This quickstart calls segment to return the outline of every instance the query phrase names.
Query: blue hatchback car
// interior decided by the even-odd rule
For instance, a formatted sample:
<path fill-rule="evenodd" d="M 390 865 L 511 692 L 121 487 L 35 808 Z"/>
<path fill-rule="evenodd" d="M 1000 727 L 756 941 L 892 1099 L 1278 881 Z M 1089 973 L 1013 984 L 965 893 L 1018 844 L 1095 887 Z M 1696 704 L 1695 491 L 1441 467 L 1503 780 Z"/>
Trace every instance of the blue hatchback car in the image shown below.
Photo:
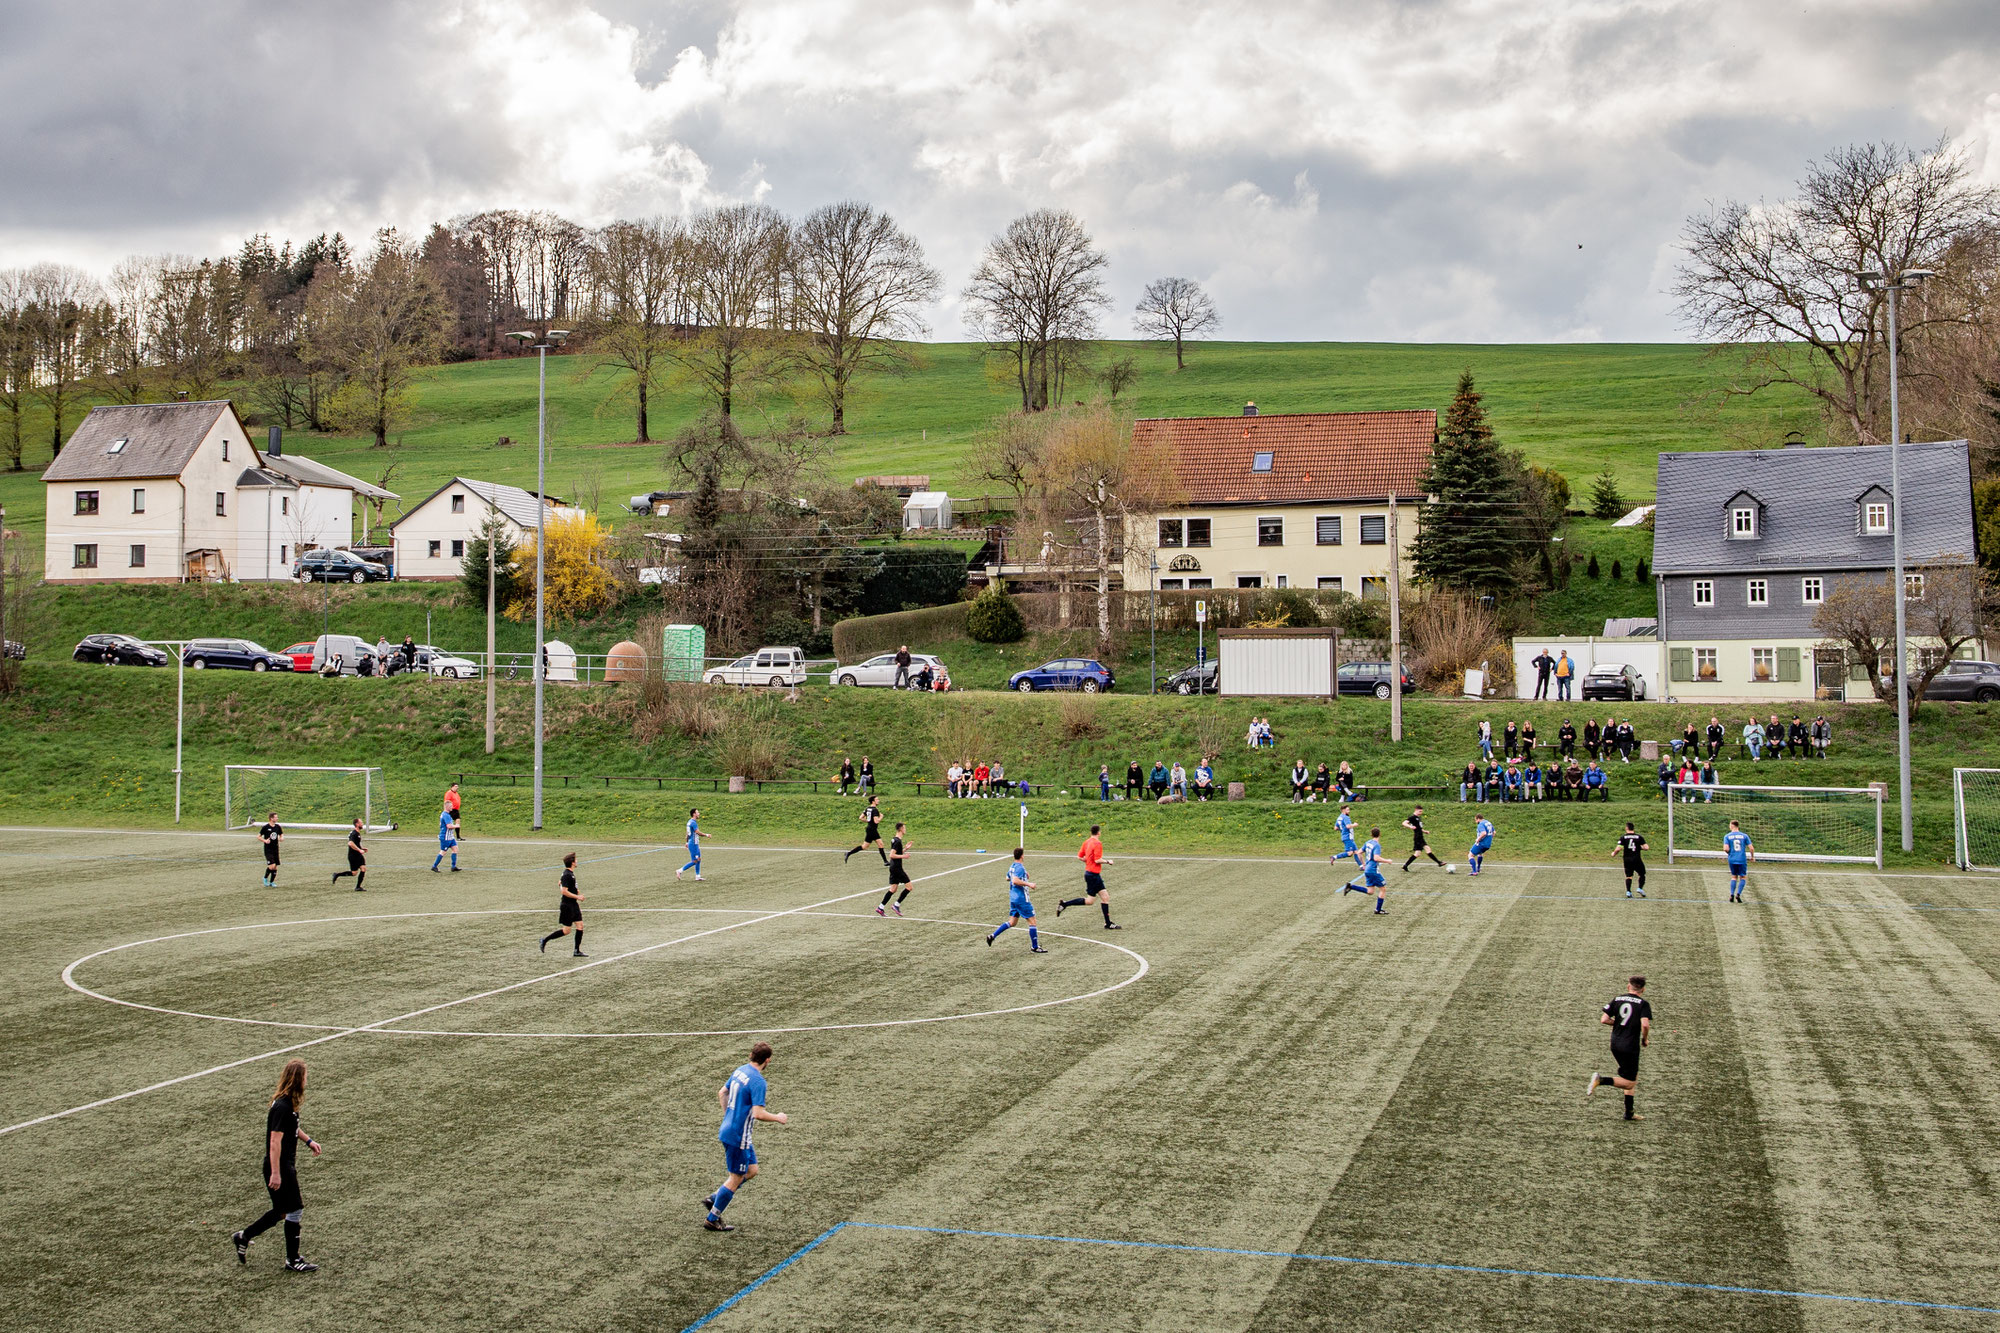
<path fill-rule="evenodd" d="M 1115 684 L 1113 673 L 1095 659 L 1055 659 L 1038 667 L 1015 673 L 1009 680 L 1007 688 L 1025 693 L 1046 690 L 1076 690 L 1087 693 L 1111 690 Z"/>

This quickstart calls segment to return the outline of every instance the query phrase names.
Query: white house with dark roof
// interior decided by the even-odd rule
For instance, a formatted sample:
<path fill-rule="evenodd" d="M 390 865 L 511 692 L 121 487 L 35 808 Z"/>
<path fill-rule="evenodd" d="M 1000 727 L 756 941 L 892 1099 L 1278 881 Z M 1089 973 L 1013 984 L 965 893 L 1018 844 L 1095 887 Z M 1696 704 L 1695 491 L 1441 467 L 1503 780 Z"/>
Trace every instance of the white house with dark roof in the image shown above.
<path fill-rule="evenodd" d="M 1849 681 L 1866 682 L 1879 663 L 1852 662 L 1814 626 L 1814 617 L 1839 580 L 1855 578 L 1886 582 L 1893 567 L 1889 445 L 1660 454 L 1653 562 L 1658 630 L 1672 696 L 1685 701 L 1736 699 L 1810 700 L 1846 698 Z M 1933 579 L 1971 568 L 1976 558 L 1968 444 L 1958 440 L 1899 445 L 1905 572 L 1927 566 Z M 1911 578 L 1911 595 L 1924 595 L 1921 573 Z M 1864 683 L 1857 697 L 1873 697 Z"/>
<path fill-rule="evenodd" d="M 491 518 L 497 519 L 509 540 L 518 546 L 536 532 L 538 511 L 546 504 L 546 520 L 581 517 L 586 512 L 553 496 L 538 499 L 535 493 L 510 485 L 456 477 L 390 524 L 397 578 L 452 580 L 461 576 L 463 556 Z"/>
<path fill-rule="evenodd" d="M 275 580 L 288 578 L 299 551 L 316 547 L 345 547 L 351 542 L 354 495 L 381 489 L 301 457 L 264 458 L 229 401 L 102 406 L 92 410 L 43 474 L 47 503 L 44 573 L 51 582 L 174 582 L 192 579 Z"/>

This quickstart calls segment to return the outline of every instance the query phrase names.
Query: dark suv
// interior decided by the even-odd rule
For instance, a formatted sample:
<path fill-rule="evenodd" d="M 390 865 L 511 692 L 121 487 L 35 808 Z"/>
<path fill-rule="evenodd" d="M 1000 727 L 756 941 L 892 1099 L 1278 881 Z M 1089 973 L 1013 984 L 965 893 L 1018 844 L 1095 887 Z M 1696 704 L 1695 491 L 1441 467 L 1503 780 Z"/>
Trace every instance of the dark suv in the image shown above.
<path fill-rule="evenodd" d="M 330 581 L 360 583 L 389 580 L 390 574 L 385 566 L 367 561 L 348 551 L 319 549 L 304 553 L 295 563 L 294 576 L 299 582 Z"/>
<path fill-rule="evenodd" d="M 1219 689 L 1219 659 L 1210 659 L 1203 663 L 1190 666 L 1163 681 L 1161 688 L 1181 695 L 1216 693 Z"/>
<path fill-rule="evenodd" d="M 1390 662 L 1346 662 L 1337 668 L 1337 692 L 1342 695 L 1371 695 L 1385 700 L 1391 697 L 1391 682 L 1394 675 Z M 1402 692 L 1408 694 L 1415 689 L 1413 680 L 1406 670 L 1402 676 Z"/>
<path fill-rule="evenodd" d="M 1933 679 L 1924 696 L 1932 700 L 1962 700 L 1984 702 L 2000 701 L 2000 664 L 1984 661 L 1954 660 Z"/>

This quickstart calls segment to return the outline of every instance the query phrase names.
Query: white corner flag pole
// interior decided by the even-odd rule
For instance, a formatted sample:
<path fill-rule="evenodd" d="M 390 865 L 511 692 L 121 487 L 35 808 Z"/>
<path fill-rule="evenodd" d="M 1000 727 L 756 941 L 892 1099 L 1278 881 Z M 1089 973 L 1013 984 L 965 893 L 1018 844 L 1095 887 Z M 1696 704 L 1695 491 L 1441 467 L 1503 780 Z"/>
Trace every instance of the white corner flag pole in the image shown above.
<path fill-rule="evenodd" d="M 1028 805 L 1023 801 L 1020 806 L 1020 825 L 1018 845 L 1025 848 L 1025 824 L 1028 812 Z"/>

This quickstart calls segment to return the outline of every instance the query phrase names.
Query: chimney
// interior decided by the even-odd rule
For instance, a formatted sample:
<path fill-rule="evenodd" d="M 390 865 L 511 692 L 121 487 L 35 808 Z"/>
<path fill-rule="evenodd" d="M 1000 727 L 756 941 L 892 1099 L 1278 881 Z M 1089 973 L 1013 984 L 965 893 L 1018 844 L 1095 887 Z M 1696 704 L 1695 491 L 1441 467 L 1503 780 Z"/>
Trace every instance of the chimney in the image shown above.
<path fill-rule="evenodd" d="M 1254 417 L 1258 415 L 1258 410 L 1254 400 L 1246 402 L 1242 412 L 1243 417 Z"/>
<path fill-rule="evenodd" d="M 282 427 L 272 424 L 268 432 L 267 457 L 282 457 Z"/>
<path fill-rule="evenodd" d="M 175 402 L 188 402 L 188 393 L 184 390 L 179 390 L 175 392 Z"/>

